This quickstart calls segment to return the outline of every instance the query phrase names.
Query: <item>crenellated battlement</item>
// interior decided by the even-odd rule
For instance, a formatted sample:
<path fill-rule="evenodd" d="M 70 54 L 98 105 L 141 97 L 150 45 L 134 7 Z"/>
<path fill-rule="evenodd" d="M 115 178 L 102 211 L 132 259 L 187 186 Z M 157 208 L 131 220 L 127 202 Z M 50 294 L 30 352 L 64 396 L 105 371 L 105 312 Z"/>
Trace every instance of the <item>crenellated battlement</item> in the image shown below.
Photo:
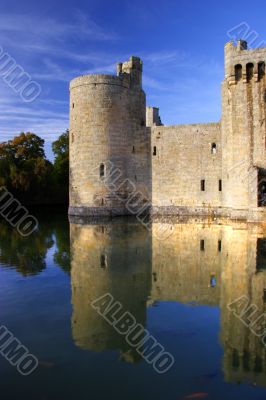
<path fill-rule="evenodd" d="M 231 41 L 225 44 L 225 79 L 227 79 L 229 84 L 233 85 L 243 79 L 243 82 L 246 83 L 253 78 L 255 82 L 259 82 L 263 78 L 265 74 L 266 54 L 266 48 L 248 49 L 248 43 L 243 40 L 238 40 L 236 45 Z"/>
<path fill-rule="evenodd" d="M 134 214 L 139 210 L 153 217 L 158 214 L 177 215 L 225 216 L 231 218 L 240 218 L 259 221 L 266 221 L 266 78 L 265 74 L 266 48 L 248 49 L 248 42 L 240 39 L 237 43 L 229 42 L 225 44 L 225 78 L 222 84 L 222 117 L 220 122 L 213 124 L 199 124 L 164 126 L 161 121 L 158 107 L 146 107 L 146 97 L 142 87 L 142 60 L 138 57 L 132 56 L 128 61 L 117 63 L 117 75 L 85 75 L 74 79 L 70 85 L 70 206 L 69 213 L 73 215 L 121 215 Z M 115 184 L 110 191 L 109 178 L 116 170 Z M 133 193 L 138 193 L 138 197 L 132 206 Z"/>
<path fill-rule="evenodd" d="M 117 75 L 119 76 L 123 76 L 126 74 L 130 75 L 131 79 L 131 84 L 140 88 L 142 87 L 142 62 L 140 58 L 139 57 L 131 56 L 129 60 L 125 62 L 121 63 L 121 62 L 117 64 Z"/>

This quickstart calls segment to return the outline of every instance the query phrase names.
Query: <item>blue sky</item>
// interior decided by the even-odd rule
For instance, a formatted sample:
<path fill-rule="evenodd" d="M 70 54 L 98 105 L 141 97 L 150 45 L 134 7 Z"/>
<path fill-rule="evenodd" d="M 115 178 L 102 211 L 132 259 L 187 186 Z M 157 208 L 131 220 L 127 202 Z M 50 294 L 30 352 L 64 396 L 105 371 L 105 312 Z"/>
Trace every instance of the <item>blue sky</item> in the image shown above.
<path fill-rule="evenodd" d="M 162 122 L 168 124 L 219 121 L 221 112 L 220 95 L 220 84 L 223 77 L 223 46 L 229 39 L 227 31 L 244 21 L 251 29 L 257 32 L 260 40 L 266 40 L 266 2 L 258 0 L 253 4 L 245 0 L 239 1 L 180 0 L 176 1 L 162 0 L 109 1 L 105 0 L 90 1 L 74 0 L 36 2 L 24 0 L 0 0 L 0 46 L 41 85 L 41 95 L 32 103 L 24 103 L 19 96 L 0 79 L 0 129 L 1 141 L 7 140 L 22 131 L 31 131 L 45 138 L 47 156 L 51 158 L 51 142 L 68 127 L 68 85 L 72 78 L 81 74 L 94 73 L 115 73 L 115 62 L 124 61 L 131 55 L 141 56 L 144 63 L 143 85 L 147 95 L 147 105 L 159 106 Z"/>

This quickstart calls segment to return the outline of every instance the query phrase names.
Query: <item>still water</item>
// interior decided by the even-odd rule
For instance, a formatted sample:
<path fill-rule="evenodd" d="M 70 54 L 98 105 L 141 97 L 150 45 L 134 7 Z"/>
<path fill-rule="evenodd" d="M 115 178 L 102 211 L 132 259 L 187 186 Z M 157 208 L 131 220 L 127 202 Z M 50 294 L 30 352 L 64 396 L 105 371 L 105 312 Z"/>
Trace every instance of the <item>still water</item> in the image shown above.
<path fill-rule="evenodd" d="M 228 305 L 241 296 L 247 296 L 257 307 L 257 315 L 264 314 L 266 302 L 266 230 L 258 226 L 241 223 L 214 223 L 198 221 L 168 223 L 169 234 L 166 240 L 160 241 L 161 221 L 153 223 L 151 232 L 131 219 L 93 222 L 77 221 L 69 223 L 65 210 L 35 211 L 40 223 L 39 231 L 28 238 L 21 238 L 17 232 L 1 220 L 0 225 L 0 325 L 5 325 L 39 360 L 39 367 L 30 376 L 23 376 L 0 354 L 0 387 L 1 399 L 43 400 L 126 399 L 180 400 L 185 399 L 266 399 L 266 352 L 260 338 L 228 309 Z M 136 319 L 176 360 L 169 372 L 160 375 L 91 305 L 92 301 L 107 293 L 122 304 L 125 311 L 129 311 Z"/>

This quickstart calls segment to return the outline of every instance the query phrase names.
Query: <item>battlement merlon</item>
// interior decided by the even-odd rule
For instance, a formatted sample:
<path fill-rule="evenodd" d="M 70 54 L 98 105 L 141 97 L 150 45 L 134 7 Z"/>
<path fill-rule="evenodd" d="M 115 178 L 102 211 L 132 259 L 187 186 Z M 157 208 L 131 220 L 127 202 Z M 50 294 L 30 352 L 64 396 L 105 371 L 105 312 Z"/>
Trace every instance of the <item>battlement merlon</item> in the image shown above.
<path fill-rule="evenodd" d="M 259 48 L 249 49 L 247 41 L 239 39 L 235 45 L 233 41 L 226 42 L 224 50 L 225 70 L 225 79 L 229 79 L 233 83 L 235 80 L 235 67 L 239 65 L 242 69 L 244 80 L 246 73 L 246 68 L 247 64 L 253 64 L 255 77 L 258 73 L 259 66 L 266 62 L 266 48 Z"/>
<path fill-rule="evenodd" d="M 142 88 L 142 62 L 140 58 L 139 57 L 131 56 L 129 60 L 125 62 L 117 64 L 117 76 L 124 76 L 125 74 L 130 75 L 130 81 L 132 86 L 135 87 Z"/>
<path fill-rule="evenodd" d="M 146 126 L 148 127 L 157 126 L 161 126 L 163 125 L 159 114 L 159 108 L 157 107 L 153 107 L 147 106 L 146 109 Z"/>

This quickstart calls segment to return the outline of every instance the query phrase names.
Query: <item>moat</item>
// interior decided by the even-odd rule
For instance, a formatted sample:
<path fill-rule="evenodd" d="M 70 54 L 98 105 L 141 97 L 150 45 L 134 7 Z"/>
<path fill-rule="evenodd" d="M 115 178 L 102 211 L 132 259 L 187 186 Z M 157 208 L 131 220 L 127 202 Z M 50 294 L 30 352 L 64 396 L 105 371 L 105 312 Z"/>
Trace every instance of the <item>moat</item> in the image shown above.
<path fill-rule="evenodd" d="M 118 218 L 114 220 L 68 221 L 67 210 L 40 211 L 34 210 L 40 226 L 39 231 L 28 238 L 21 238 L 13 228 L 0 220 L 0 321 L 39 359 L 39 366 L 31 376 L 23 377 L 4 357 L 0 357 L 1 397 L 6 400 L 21 399 L 34 400 L 71 399 L 157 399 L 176 400 L 202 398 L 214 400 L 261 399 L 266 396 L 266 351 L 261 338 L 247 325 L 248 314 L 244 322 L 233 313 L 229 305 L 237 299 L 244 296 L 254 305 L 258 316 L 264 315 L 266 304 L 266 227 L 242 222 L 195 220 L 168 222 L 154 221 L 149 230 L 131 218 Z M 167 372 L 159 375 L 147 361 L 92 307 L 90 303 L 109 292 L 174 358 L 175 362 Z"/>

